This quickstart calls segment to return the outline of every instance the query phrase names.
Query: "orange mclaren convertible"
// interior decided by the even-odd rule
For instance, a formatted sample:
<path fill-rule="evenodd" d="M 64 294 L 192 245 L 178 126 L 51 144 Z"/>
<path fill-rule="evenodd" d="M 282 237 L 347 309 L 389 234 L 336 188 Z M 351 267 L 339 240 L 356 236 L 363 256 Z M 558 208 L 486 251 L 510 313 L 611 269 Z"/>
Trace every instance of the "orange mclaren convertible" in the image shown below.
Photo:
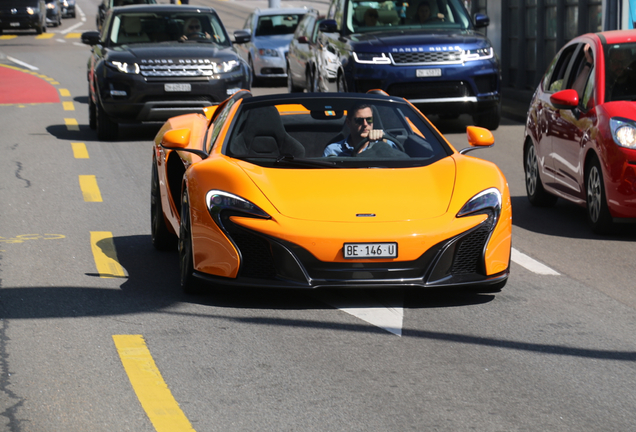
<path fill-rule="evenodd" d="M 471 149 L 492 146 L 495 140 L 489 130 L 468 126 L 468 148 L 458 152 L 415 107 L 403 99 L 382 94 L 284 94 L 254 97 L 247 91 L 240 91 L 219 105 L 207 108 L 206 114 L 187 114 L 169 119 L 156 136 L 153 151 L 151 206 L 152 240 L 156 250 L 178 249 L 183 290 L 194 293 L 209 285 L 289 288 L 460 287 L 490 292 L 501 290 L 508 278 L 511 246 L 511 203 L 506 178 L 495 164 L 464 154 Z"/>

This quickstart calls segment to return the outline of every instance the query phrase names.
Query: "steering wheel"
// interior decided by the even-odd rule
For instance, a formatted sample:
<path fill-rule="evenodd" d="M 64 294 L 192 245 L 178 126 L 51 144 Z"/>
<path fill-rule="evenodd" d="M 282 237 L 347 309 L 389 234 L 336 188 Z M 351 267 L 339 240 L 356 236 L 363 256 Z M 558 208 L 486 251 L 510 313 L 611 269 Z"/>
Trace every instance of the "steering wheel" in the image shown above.
<path fill-rule="evenodd" d="M 187 39 L 190 40 L 203 40 L 207 39 L 207 37 L 205 33 L 203 32 L 192 32 L 187 35 Z"/>
<path fill-rule="evenodd" d="M 377 140 L 371 140 L 367 137 L 362 139 L 354 148 L 352 156 L 356 157 L 361 154 L 360 150 L 364 147 L 366 143 L 369 143 L 369 148 L 377 143 L 384 142 L 385 139 L 394 142 L 396 145 L 398 150 L 404 151 L 403 147 L 400 141 L 394 136 L 385 132 L 382 138 Z M 390 144 L 384 143 L 388 145 Z"/>

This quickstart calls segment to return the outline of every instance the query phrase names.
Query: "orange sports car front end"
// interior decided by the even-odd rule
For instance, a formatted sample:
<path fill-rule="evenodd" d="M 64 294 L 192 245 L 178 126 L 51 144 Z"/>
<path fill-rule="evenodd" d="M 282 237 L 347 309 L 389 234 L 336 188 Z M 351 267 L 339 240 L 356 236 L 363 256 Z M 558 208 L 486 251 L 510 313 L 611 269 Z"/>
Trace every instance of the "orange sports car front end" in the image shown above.
<path fill-rule="evenodd" d="M 298 288 L 343 287 L 406 287 L 469 286 L 488 291 L 501 289 L 509 274 L 511 226 L 511 206 L 508 186 L 502 173 L 494 164 L 456 151 L 417 109 L 402 99 L 379 95 L 280 95 L 256 97 L 241 91 L 204 116 L 193 114 L 170 119 L 156 136 L 153 156 L 152 223 L 153 242 L 158 249 L 179 248 L 182 287 L 187 291 L 198 291 L 203 281 L 208 284 Z M 334 142 L 346 142 L 354 135 L 348 115 L 362 106 L 373 110 L 374 129 L 383 130 L 383 140 L 370 141 L 353 155 L 327 156 L 326 146 Z M 492 145 L 492 134 L 482 128 L 469 128 L 469 142 L 476 147 Z"/>

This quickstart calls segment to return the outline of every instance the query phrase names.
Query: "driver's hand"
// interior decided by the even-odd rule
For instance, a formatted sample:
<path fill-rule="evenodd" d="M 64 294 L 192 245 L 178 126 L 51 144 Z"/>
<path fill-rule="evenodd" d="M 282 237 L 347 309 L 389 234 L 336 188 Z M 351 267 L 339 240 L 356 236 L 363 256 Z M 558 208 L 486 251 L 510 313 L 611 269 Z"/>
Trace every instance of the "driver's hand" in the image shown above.
<path fill-rule="evenodd" d="M 368 137 L 369 141 L 373 141 L 382 140 L 384 135 L 384 134 L 383 130 L 379 130 L 373 129 L 369 132 Z"/>

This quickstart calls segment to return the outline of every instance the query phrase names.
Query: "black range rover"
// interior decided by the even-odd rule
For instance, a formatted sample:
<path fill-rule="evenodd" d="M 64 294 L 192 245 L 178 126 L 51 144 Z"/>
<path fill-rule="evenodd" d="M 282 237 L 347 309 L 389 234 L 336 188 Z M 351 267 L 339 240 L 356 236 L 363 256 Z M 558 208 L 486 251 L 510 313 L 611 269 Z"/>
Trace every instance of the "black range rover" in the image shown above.
<path fill-rule="evenodd" d="M 96 129 L 100 140 L 115 140 L 118 135 L 118 123 L 152 121 L 163 121 L 177 115 L 195 112 L 202 112 L 204 107 L 219 103 L 238 90 L 250 88 L 249 67 L 238 55 L 219 17 L 213 9 L 196 6 L 156 5 L 114 7 L 107 15 L 102 32 L 86 32 L 82 34 L 82 42 L 92 46 L 92 54 L 88 62 L 89 113 L 90 127 Z"/>
<path fill-rule="evenodd" d="M 46 13 L 47 9 L 44 0 L 0 0 L 0 34 L 5 30 L 35 29 L 36 33 L 40 34 L 46 31 Z"/>

